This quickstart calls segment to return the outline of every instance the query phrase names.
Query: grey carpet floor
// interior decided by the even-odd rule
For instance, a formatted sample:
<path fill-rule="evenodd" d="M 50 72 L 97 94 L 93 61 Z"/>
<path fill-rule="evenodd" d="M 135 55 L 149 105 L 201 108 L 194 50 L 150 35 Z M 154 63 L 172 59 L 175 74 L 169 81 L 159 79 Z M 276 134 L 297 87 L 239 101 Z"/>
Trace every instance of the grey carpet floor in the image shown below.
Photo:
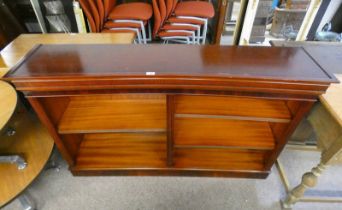
<path fill-rule="evenodd" d="M 219 210 L 223 209 L 236 210 L 276 210 L 281 209 L 279 200 L 285 196 L 284 188 L 280 180 L 278 172 L 274 166 L 272 172 L 267 179 L 261 180 L 226 178 L 163 177 L 73 177 L 67 168 L 66 164 L 62 159 L 58 158 L 61 168 L 59 172 L 52 170 L 44 171 L 28 190 L 30 194 L 37 204 L 38 210 L 170 210 Z M 298 184 L 303 173 L 309 170 L 319 162 L 319 153 L 315 152 L 299 151 L 285 149 L 280 157 L 289 178 L 291 186 Z M 307 192 L 312 195 L 322 195 L 333 194 L 341 196 L 342 186 L 342 166 L 330 166 L 320 178 L 319 183 L 315 190 Z M 292 209 L 325 210 L 342 210 L 342 203 L 299 203 Z M 18 210 L 22 209 L 18 200 L 14 201 L 3 208 L 3 210 Z"/>

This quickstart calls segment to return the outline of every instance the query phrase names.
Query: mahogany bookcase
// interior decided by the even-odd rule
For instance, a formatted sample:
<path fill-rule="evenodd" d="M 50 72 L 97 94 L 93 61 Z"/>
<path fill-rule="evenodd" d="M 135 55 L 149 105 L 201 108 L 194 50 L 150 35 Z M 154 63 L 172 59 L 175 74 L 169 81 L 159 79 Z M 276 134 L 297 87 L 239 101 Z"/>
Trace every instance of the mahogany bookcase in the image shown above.
<path fill-rule="evenodd" d="M 12 82 L 18 91 L 23 92 L 42 122 L 47 128 L 74 175 L 179 175 L 265 178 L 292 133 L 302 118 L 309 112 L 319 95 L 323 94 L 331 83 L 338 81 L 317 63 L 303 48 L 223 47 L 216 46 L 150 45 L 143 46 L 137 45 L 38 45 L 25 58 L 6 75 L 6 79 Z"/>

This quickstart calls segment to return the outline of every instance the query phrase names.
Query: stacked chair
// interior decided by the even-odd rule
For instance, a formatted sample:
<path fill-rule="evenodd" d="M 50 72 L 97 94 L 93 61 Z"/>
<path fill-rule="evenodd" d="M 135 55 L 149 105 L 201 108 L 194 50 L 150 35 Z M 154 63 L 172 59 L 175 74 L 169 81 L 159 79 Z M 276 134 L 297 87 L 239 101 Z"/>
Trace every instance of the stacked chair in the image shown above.
<path fill-rule="evenodd" d="M 121 32 L 129 32 L 137 34 L 138 43 L 145 43 L 146 45 L 147 40 L 146 31 L 146 27 L 149 21 L 152 16 L 152 8 L 150 4 L 141 2 L 127 3 L 116 5 L 116 0 L 79 0 L 81 6 L 84 11 L 89 23 L 92 32 L 116 33 Z"/>
<path fill-rule="evenodd" d="M 154 21 L 153 36 L 154 38 L 158 37 L 166 43 L 170 40 L 176 41 L 182 43 L 193 44 L 197 43 L 196 36 L 195 32 L 199 30 L 199 28 L 197 25 L 184 23 L 167 24 L 167 18 L 172 14 L 172 10 L 166 7 L 171 5 L 165 4 L 165 0 L 152 0 L 153 9 L 154 15 Z"/>
<path fill-rule="evenodd" d="M 205 44 L 208 25 L 208 20 L 214 16 L 214 9 L 211 2 L 201 1 L 190 1 L 178 2 L 178 0 L 152 0 L 152 6 L 147 3 L 141 2 L 125 3 L 116 5 L 116 0 L 79 0 L 80 4 L 86 15 L 92 32 L 116 33 L 119 32 L 129 32 L 137 34 L 137 42 L 146 44 L 148 40 L 152 40 L 152 35 L 155 38 L 160 37 L 166 44 L 171 40 L 177 42 L 191 44 Z M 154 12 L 154 25 L 152 34 L 150 20 Z M 150 33 L 147 39 L 146 30 Z"/>
<path fill-rule="evenodd" d="M 110 30 L 117 28 L 131 28 L 138 29 L 142 36 L 143 43 L 146 44 L 147 40 L 151 40 L 151 29 L 150 20 L 152 16 L 152 9 L 151 5 L 147 3 L 141 2 L 126 3 L 115 6 L 115 0 L 103 0 L 104 3 L 104 15 L 106 22 L 103 27 Z M 146 27 L 148 24 L 149 39 L 147 39 L 146 32 Z M 101 2 L 102 0 L 96 0 Z"/>
<path fill-rule="evenodd" d="M 166 43 L 170 40 L 190 44 L 198 44 L 200 43 L 205 44 L 206 37 L 208 24 L 208 20 L 214 16 L 214 10 L 213 6 L 211 2 L 199 1 L 189 1 L 179 2 L 176 0 L 157 0 L 152 0 L 153 9 L 154 13 L 154 22 L 153 36 L 161 38 Z"/>
<path fill-rule="evenodd" d="M 202 34 L 197 38 L 202 41 L 202 44 L 205 44 L 208 26 L 208 22 L 210 18 L 213 18 L 215 14 L 214 9 L 214 8 L 211 2 L 201 1 L 188 1 L 178 2 L 178 0 L 174 0 L 173 6 L 174 8 L 174 17 L 170 18 L 169 17 L 169 22 L 172 23 L 178 23 L 182 22 L 201 25 L 202 29 Z"/>

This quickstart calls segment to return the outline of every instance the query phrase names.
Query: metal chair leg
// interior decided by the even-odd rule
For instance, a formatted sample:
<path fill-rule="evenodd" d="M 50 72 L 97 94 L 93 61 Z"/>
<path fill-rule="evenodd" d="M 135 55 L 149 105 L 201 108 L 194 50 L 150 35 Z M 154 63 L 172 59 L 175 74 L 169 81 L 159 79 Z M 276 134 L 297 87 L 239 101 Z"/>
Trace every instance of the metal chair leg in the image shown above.
<path fill-rule="evenodd" d="M 141 27 L 141 31 L 142 39 L 143 44 L 147 44 L 146 32 L 145 27 L 143 23 L 143 21 L 140 22 Z"/>
<path fill-rule="evenodd" d="M 204 24 L 203 33 L 202 38 L 203 36 L 202 44 L 205 44 L 206 40 L 207 30 L 208 25 L 208 21 L 206 20 Z"/>
<path fill-rule="evenodd" d="M 22 170 L 26 168 L 27 167 L 27 163 L 25 159 L 22 156 L 18 155 L 10 155 L 6 156 L 0 156 L 0 163 L 5 163 L 16 164 L 18 168 L 18 170 Z"/>
<path fill-rule="evenodd" d="M 27 194 L 27 192 L 23 194 L 18 197 L 18 199 L 20 202 L 23 208 L 23 210 L 37 210 L 36 205 L 32 198 Z"/>

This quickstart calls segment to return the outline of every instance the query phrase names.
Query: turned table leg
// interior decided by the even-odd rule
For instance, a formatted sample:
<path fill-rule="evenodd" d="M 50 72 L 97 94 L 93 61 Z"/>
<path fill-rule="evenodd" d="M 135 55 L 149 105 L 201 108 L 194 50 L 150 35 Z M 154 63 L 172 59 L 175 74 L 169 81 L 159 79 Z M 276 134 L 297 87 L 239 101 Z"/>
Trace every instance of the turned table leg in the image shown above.
<path fill-rule="evenodd" d="M 316 186 L 317 184 L 318 178 L 322 173 L 326 166 L 321 159 L 320 163 L 309 172 L 305 173 L 302 177 L 302 179 L 301 183 L 289 192 L 288 191 L 287 196 L 283 202 L 282 200 L 282 207 L 286 209 L 292 208 L 293 205 L 302 198 L 307 188 L 312 188 Z"/>

